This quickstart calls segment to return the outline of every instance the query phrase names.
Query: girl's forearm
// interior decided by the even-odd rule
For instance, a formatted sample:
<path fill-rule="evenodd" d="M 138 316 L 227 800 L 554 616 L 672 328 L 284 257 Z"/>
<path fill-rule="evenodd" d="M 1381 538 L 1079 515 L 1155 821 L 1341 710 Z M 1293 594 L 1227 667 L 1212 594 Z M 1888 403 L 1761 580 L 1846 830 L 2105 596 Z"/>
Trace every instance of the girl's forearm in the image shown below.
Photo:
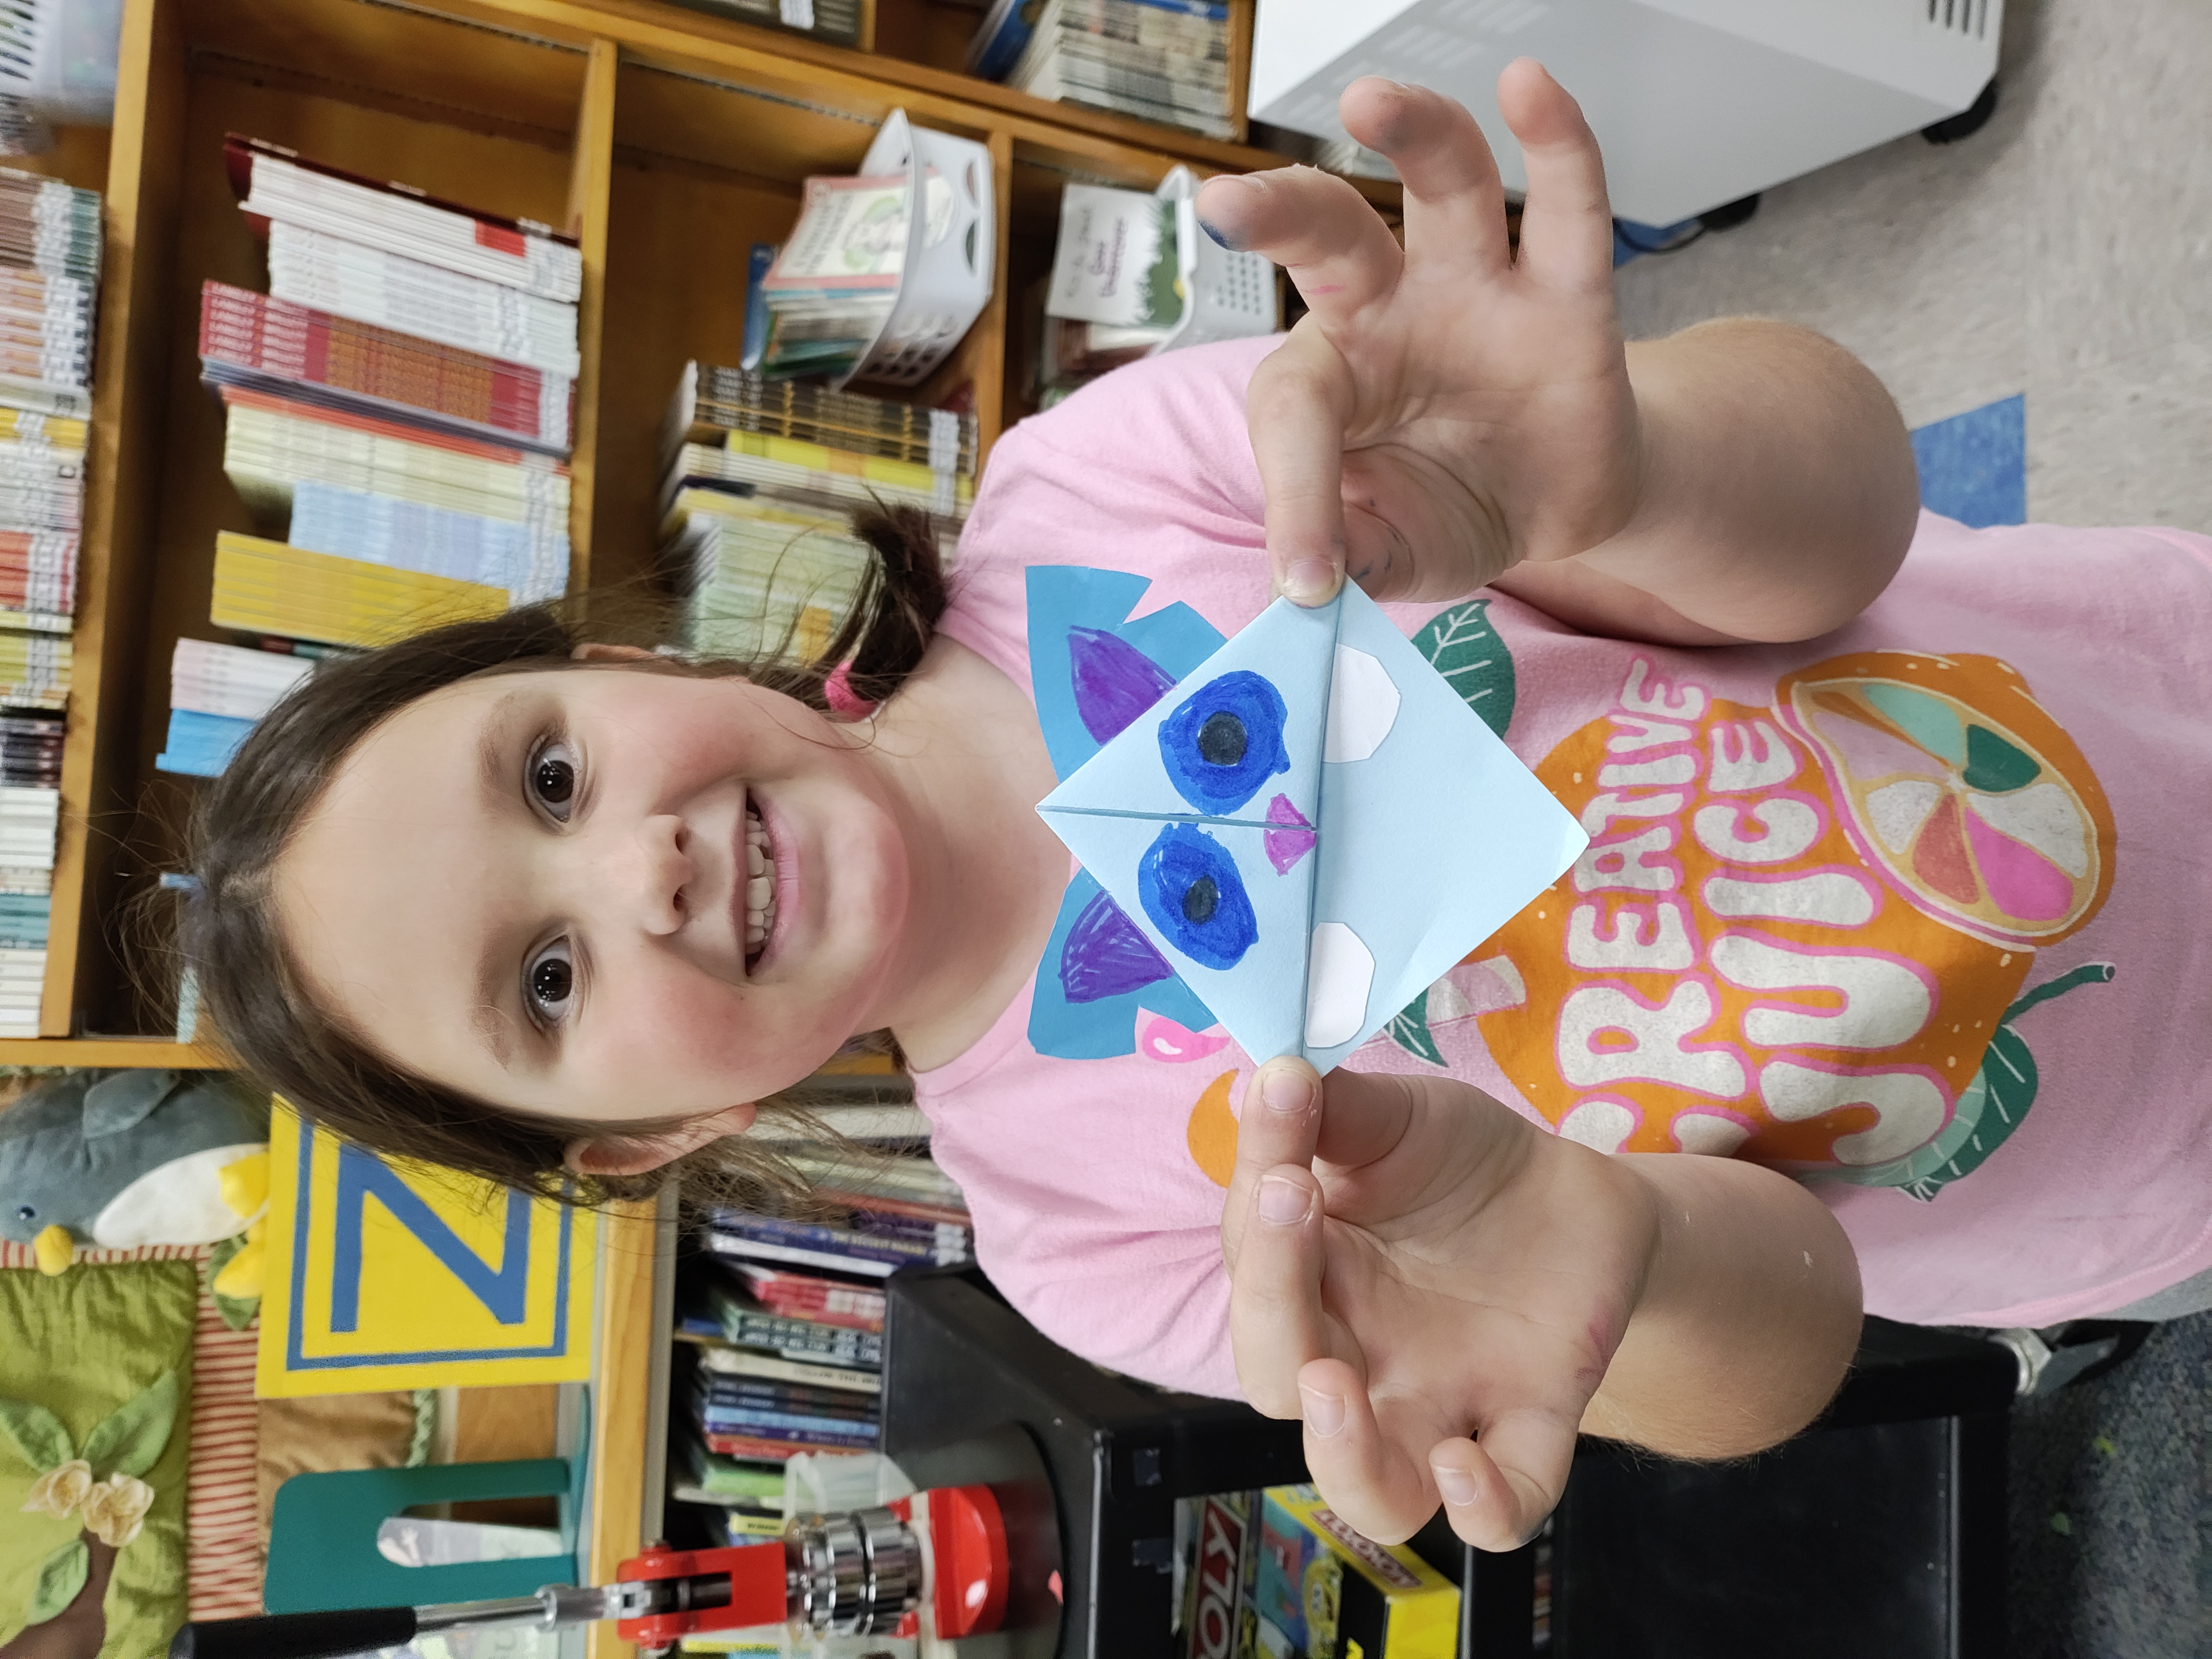
<path fill-rule="evenodd" d="M 1631 343 L 1627 363 L 1639 410 L 1642 484 L 1638 507 L 1627 527 L 1605 543 L 1562 563 L 1515 567 L 1497 585 L 1577 622 L 1681 643 L 1813 638 L 1852 618 L 1884 588 L 1903 558 L 1917 516 L 1917 476 L 1906 431 L 1893 401 L 1875 375 L 1843 348 L 1807 330 L 1762 319 L 1733 319 L 1700 325 L 1661 340 Z"/>
<path fill-rule="evenodd" d="M 1674 1155 L 1622 1155 L 1616 1161 L 1645 1184 L 1655 1208 L 1656 1239 L 1649 1273 L 1627 1329 L 1583 1420 L 1584 1431 L 1683 1458 L 1721 1458 L 1747 1455 L 1789 1438 L 1814 1419 L 1840 1384 L 1856 1347 L 1862 1314 L 1861 1286 L 1854 1251 L 1838 1224 L 1820 1200 L 1784 1175 L 1724 1157 Z"/>

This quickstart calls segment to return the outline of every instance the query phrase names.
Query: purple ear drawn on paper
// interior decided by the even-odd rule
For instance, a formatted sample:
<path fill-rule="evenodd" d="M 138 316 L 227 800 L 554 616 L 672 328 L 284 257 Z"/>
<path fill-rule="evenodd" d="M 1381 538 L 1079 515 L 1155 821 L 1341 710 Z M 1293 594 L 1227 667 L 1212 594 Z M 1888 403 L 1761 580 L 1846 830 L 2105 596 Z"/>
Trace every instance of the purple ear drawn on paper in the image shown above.
<path fill-rule="evenodd" d="M 1270 824 L 1277 826 L 1264 832 L 1262 839 L 1265 853 L 1279 873 L 1286 873 L 1316 845 L 1316 831 L 1285 795 L 1279 793 L 1270 800 L 1266 817 Z"/>
<path fill-rule="evenodd" d="M 1127 641 L 1102 629 L 1078 626 L 1067 629 L 1071 678 L 1077 711 L 1087 732 L 1101 744 L 1111 740 L 1174 688 L 1176 679 Z"/>
<path fill-rule="evenodd" d="M 1088 1003 L 1119 995 L 1171 977 L 1173 969 L 1148 939 L 1103 890 L 1086 905 L 1073 924 L 1063 947 L 1059 972 L 1066 999 L 1071 1004 Z"/>

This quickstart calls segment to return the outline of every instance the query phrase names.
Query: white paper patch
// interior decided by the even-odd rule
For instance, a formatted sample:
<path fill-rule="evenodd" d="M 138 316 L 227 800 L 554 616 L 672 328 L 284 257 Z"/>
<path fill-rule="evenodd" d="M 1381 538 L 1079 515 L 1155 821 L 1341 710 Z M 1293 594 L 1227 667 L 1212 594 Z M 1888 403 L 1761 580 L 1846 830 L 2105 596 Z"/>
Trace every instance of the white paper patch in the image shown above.
<path fill-rule="evenodd" d="M 1310 947 L 1306 1018 L 1304 1041 L 1310 1050 L 1336 1047 L 1355 1036 L 1364 1025 L 1376 964 L 1370 951 L 1349 926 L 1334 921 L 1317 924 L 1312 933 Z"/>
<path fill-rule="evenodd" d="M 1376 750 L 1395 725 L 1401 696 L 1383 664 L 1366 652 L 1340 644 L 1335 647 L 1323 755 L 1324 762 L 1340 763 L 1364 761 Z"/>

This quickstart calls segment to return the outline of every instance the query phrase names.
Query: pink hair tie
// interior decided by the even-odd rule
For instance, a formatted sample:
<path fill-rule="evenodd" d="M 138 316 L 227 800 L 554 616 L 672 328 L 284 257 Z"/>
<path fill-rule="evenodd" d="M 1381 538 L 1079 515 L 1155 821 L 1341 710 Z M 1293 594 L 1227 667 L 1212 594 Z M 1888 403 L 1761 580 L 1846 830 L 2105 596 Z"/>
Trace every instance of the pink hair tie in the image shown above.
<path fill-rule="evenodd" d="M 848 665 L 841 664 L 825 678 L 823 688 L 825 700 L 833 713 L 846 719 L 855 720 L 865 717 L 873 710 L 874 704 L 860 697 L 851 687 Z"/>

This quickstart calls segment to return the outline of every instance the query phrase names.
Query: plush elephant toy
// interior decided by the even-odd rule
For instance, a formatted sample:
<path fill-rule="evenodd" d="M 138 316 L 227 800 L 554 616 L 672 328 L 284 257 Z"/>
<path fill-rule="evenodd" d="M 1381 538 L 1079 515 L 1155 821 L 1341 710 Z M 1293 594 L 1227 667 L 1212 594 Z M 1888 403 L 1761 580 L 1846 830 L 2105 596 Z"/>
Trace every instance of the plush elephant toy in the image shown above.
<path fill-rule="evenodd" d="M 266 1201 L 270 1103 L 223 1073 L 133 1069 L 78 1071 L 42 1082 L 0 1114 L 0 1237 L 33 1246 L 42 1272 L 66 1271 L 76 1247 L 129 1248 L 153 1244 L 210 1244 L 246 1231 L 257 1224 Z M 258 1250 L 242 1250 L 216 1283 L 225 1295 L 258 1295 Z"/>

